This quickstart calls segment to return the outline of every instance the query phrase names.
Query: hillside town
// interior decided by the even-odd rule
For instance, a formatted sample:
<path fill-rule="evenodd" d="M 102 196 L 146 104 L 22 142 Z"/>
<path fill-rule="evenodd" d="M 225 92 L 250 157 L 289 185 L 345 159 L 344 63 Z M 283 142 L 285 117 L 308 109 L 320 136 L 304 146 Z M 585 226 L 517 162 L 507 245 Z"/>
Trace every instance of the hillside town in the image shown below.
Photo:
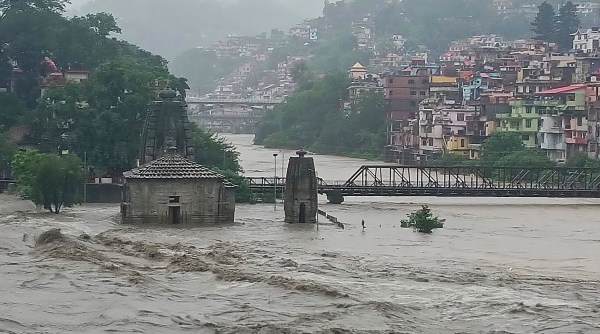
<path fill-rule="evenodd" d="M 384 152 L 388 160 L 404 164 L 424 164 L 444 154 L 455 153 L 470 159 L 477 159 L 483 141 L 495 132 L 509 132 L 519 135 L 525 147 L 541 149 L 552 161 L 560 164 L 582 153 L 593 159 L 598 158 L 600 127 L 598 120 L 600 109 L 600 31 L 599 27 L 581 28 L 571 33 L 572 45 L 566 50 L 555 43 L 536 39 L 509 39 L 494 34 L 474 36 L 451 42 L 440 56 L 434 58 L 431 51 L 424 46 L 406 47 L 407 38 L 399 34 L 380 36 L 375 33 L 373 19 L 368 15 L 354 23 L 351 30 L 356 42 L 356 49 L 370 53 L 367 65 L 357 62 L 347 71 L 350 81 L 347 99 L 339 106 L 342 111 L 350 109 L 361 93 L 369 91 L 383 92 L 387 107 L 387 140 Z M 298 63 L 313 59 L 313 54 L 294 55 L 276 64 L 276 69 L 265 67 L 276 47 L 292 43 L 318 44 L 323 27 L 323 21 L 318 19 L 293 26 L 287 34 L 275 30 L 270 38 L 230 38 L 213 46 L 220 57 L 232 57 L 242 53 L 252 59 L 221 81 L 215 91 L 205 96 L 216 99 L 239 98 L 284 99 L 292 94 L 295 86 L 291 71 Z M 538 6 L 507 1 L 493 0 L 500 16 L 518 14 L 532 19 L 538 12 Z M 581 18 L 600 17 L 600 4 L 593 2 L 577 2 L 576 12 Z M 338 6 L 345 1 L 325 6 Z"/>

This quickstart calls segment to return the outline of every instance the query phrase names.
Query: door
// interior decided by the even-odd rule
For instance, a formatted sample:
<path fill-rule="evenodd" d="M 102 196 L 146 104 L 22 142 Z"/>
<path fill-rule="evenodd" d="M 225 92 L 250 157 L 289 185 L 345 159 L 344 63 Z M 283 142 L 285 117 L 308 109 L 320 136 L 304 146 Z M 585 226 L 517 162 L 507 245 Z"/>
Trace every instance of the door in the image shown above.
<path fill-rule="evenodd" d="M 299 223 L 306 223 L 306 205 L 305 203 L 301 203 L 300 205 L 299 216 Z"/>
<path fill-rule="evenodd" d="M 168 219 L 167 223 L 171 225 L 176 224 L 180 224 L 181 222 L 181 216 L 180 207 L 169 207 L 168 215 Z"/>

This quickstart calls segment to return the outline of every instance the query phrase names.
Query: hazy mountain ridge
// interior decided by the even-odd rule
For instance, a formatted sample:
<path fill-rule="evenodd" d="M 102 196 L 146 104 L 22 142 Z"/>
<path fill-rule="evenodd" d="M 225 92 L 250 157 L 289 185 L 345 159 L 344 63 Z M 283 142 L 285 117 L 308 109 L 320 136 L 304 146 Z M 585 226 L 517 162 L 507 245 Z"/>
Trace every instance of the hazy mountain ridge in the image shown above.
<path fill-rule="evenodd" d="M 98 12 L 108 12 L 114 15 L 123 31 L 122 38 L 171 60 L 183 51 L 199 46 L 205 46 L 228 35 L 252 35 L 268 31 L 272 28 L 286 29 L 307 18 L 317 17 L 322 13 L 323 5 L 322 0 L 171 0 L 93 0 L 84 4 L 80 0 L 74 2 L 71 7 L 71 12 L 76 15 Z"/>

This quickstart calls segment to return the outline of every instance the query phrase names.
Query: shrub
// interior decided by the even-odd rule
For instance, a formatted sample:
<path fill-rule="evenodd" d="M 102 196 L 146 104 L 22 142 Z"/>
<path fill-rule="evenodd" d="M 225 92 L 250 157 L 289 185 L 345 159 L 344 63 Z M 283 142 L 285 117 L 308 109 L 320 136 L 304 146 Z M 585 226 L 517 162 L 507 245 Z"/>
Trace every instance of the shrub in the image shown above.
<path fill-rule="evenodd" d="M 421 209 L 409 214 L 407 219 L 401 221 L 401 227 L 406 228 L 413 228 L 416 232 L 425 233 L 432 233 L 433 229 L 438 228 L 443 228 L 444 226 L 445 219 L 440 219 L 438 216 L 434 217 L 430 210 L 428 206 L 424 205 Z"/>

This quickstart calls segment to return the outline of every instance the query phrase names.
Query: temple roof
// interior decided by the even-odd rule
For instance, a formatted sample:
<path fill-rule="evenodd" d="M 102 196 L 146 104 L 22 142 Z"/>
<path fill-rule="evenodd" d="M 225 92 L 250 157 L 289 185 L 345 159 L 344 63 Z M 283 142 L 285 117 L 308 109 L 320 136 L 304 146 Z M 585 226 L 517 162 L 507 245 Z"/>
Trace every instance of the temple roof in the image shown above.
<path fill-rule="evenodd" d="M 177 154 L 170 154 L 166 156 L 153 161 L 149 163 L 124 173 L 124 177 L 127 179 L 219 179 L 224 181 L 228 186 L 232 185 L 226 181 L 224 176 L 211 170 L 206 167 L 191 161 Z"/>
<path fill-rule="evenodd" d="M 350 71 L 365 71 L 367 70 L 363 65 L 358 62 L 353 66 L 351 67 Z"/>

